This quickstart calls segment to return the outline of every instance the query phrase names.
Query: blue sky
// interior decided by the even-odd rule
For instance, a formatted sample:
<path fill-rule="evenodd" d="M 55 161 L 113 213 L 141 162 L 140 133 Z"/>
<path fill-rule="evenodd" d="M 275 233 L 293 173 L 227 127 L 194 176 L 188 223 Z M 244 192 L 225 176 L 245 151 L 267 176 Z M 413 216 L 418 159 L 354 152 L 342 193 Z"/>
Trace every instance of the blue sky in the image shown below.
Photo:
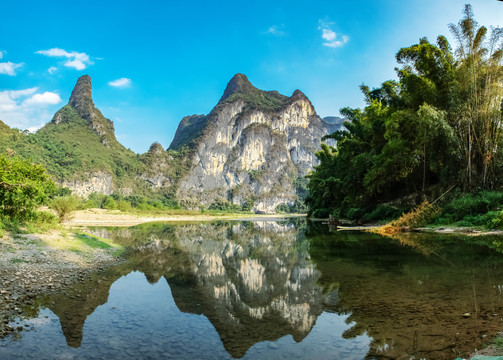
<path fill-rule="evenodd" d="M 114 120 L 118 141 L 137 152 L 145 152 L 153 141 L 158 141 L 165 147 L 169 146 L 181 118 L 187 115 L 208 113 L 217 102 L 231 77 L 238 72 L 244 73 L 256 87 L 289 95 L 296 89 L 300 89 L 309 97 L 320 116 L 339 115 L 339 109 L 346 106 L 359 107 L 364 103 L 358 87 L 363 83 L 373 87 L 394 76 L 395 54 L 400 48 L 417 43 L 419 38 L 425 36 L 434 41 L 438 34 L 449 35 L 447 24 L 459 21 L 466 0 L 298 1 L 156 1 L 152 0 L 115 2 L 90 0 L 85 2 L 57 1 L 3 1 L 0 5 L 2 16 L 0 24 L 0 119 L 14 127 L 33 130 L 51 120 L 53 114 L 67 102 L 77 78 L 85 73 L 92 77 L 94 102 L 107 118 Z M 475 17 L 481 25 L 503 26 L 503 2 L 495 0 L 472 0 Z"/>

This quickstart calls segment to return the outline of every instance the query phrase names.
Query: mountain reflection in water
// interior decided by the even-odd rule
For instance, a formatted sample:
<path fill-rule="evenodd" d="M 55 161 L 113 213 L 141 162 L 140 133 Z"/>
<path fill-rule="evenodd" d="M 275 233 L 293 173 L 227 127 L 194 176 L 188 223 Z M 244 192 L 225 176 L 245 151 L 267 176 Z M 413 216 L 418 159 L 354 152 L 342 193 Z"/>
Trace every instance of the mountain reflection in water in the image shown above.
<path fill-rule="evenodd" d="M 450 359 L 470 351 L 481 344 L 484 335 L 493 335 L 502 330 L 503 300 L 501 291 L 503 283 L 503 258 L 499 239 L 418 236 L 390 239 L 367 233 L 328 233 L 325 228 L 297 220 L 278 222 L 273 221 L 200 223 L 179 225 L 147 224 L 127 229 L 93 229 L 97 235 L 112 238 L 131 248 L 126 262 L 100 273 L 95 273 L 66 291 L 38 300 L 40 308 L 47 308 L 57 317 L 69 348 L 61 349 L 61 357 L 92 358 L 107 352 L 107 357 L 154 358 L 158 355 L 169 358 L 219 358 L 231 356 L 235 358 L 337 358 L 341 359 L 404 358 Z M 44 335 L 30 332 L 17 342 L 1 342 L 0 354 L 23 350 L 35 345 Z M 92 344 L 100 337 L 107 337 L 108 351 Z M 223 346 L 222 351 L 215 345 L 219 340 Z M 142 280 L 141 272 L 145 275 L 149 285 Z"/>

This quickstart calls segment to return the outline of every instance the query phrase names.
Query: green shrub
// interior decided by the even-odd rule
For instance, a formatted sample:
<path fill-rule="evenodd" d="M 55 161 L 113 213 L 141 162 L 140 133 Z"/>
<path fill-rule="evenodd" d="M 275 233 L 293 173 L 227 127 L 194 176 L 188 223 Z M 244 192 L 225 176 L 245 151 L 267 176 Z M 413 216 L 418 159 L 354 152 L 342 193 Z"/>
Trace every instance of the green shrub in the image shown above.
<path fill-rule="evenodd" d="M 315 218 L 327 218 L 329 215 L 331 210 L 322 208 L 323 209 L 317 209 L 313 212 L 312 217 Z"/>
<path fill-rule="evenodd" d="M 84 204 L 85 208 L 101 208 L 107 196 L 103 194 L 97 193 L 93 192 L 95 193 L 91 193 L 88 197 L 88 199 Z"/>
<path fill-rule="evenodd" d="M 117 209 L 117 203 L 113 198 L 112 196 L 107 196 L 103 202 L 102 207 L 104 209 L 114 210 Z"/>
<path fill-rule="evenodd" d="M 77 210 L 80 205 L 81 201 L 76 196 L 70 195 L 66 195 L 68 196 L 64 196 L 56 197 L 50 201 L 49 207 L 54 210 L 59 218 L 60 222 L 67 220 L 71 217 L 73 212 Z"/>
<path fill-rule="evenodd" d="M 119 210 L 124 212 L 128 212 L 132 210 L 132 206 L 131 205 L 128 201 L 124 200 L 120 200 L 118 203 L 118 208 Z"/>
<path fill-rule="evenodd" d="M 26 230 L 30 233 L 38 233 L 47 231 L 56 227 L 59 222 L 59 218 L 53 214 L 49 212 L 45 211 L 39 211 L 35 213 L 34 218 L 26 225 L 27 229 Z"/>
<path fill-rule="evenodd" d="M 153 210 L 153 208 L 152 206 L 145 202 L 140 202 L 142 203 L 137 203 L 139 204 L 135 207 L 139 210 L 142 211 L 149 211 Z"/>
<path fill-rule="evenodd" d="M 379 204 L 376 208 L 369 213 L 365 214 L 363 218 L 366 222 L 370 221 L 374 221 L 389 220 L 398 218 L 403 212 L 403 210 L 397 208 L 386 204 Z"/>
<path fill-rule="evenodd" d="M 43 167 L 39 165 L 35 165 L 28 161 L 17 157 L 12 158 L 2 155 L 0 158 L 0 214 L 11 219 L 17 219 L 21 221 L 27 220 L 34 214 L 36 207 L 46 202 L 49 196 L 53 194 L 56 190 L 56 186 L 50 178 Z"/>
<path fill-rule="evenodd" d="M 223 199 L 216 199 L 208 208 L 208 210 L 228 211 L 232 212 L 241 210 L 240 206 L 239 206 L 228 201 Z"/>
<path fill-rule="evenodd" d="M 499 207 L 503 202 L 503 192 L 498 192 L 482 191 L 474 194 L 464 194 L 452 200 L 445 205 L 444 206 L 441 216 L 445 218 L 448 214 L 453 221 L 459 221 L 468 216 L 475 216 L 479 214 L 484 214 Z"/>
<path fill-rule="evenodd" d="M 249 197 L 243 204 L 242 203 L 241 210 L 247 212 L 251 211 L 254 205 L 254 201 L 253 198 Z"/>
<path fill-rule="evenodd" d="M 358 220 L 362 218 L 364 214 L 364 210 L 360 208 L 350 208 L 347 213 L 347 218 L 354 221 Z"/>
<path fill-rule="evenodd" d="M 501 212 L 496 212 L 491 222 L 492 228 L 501 229 L 503 229 L 503 211 L 499 211 Z"/>

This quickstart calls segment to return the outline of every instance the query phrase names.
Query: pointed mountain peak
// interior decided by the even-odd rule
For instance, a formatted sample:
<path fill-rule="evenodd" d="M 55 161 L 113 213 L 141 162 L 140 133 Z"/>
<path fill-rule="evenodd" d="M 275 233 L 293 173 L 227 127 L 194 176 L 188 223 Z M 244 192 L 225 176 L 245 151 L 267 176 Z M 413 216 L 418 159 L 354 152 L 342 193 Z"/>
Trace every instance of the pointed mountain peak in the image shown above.
<path fill-rule="evenodd" d="M 259 90 L 254 87 L 245 75 L 238 72 L 228 83 L 226 88 L 219 102 L 220 103 L 224 101 L 229 97 L 234 94 L 239 93 L 244 93 L 251 92 Z"/>
<path fill-rule="evenodd" d="M 81 125 L 79 117 L 87 121 L 87 123 L 100 138 L 100 140 L 105 146 L 109 147 L 118 143 L 115 137 L 115 132 L 113 122 L 103 116 L 101 112 L 94 105 L 92 97 L 92 89 L 91 78 L 87 75 L 83 75 L 78 80 L 73 90 L 68 104 L 59 110 L 54 116 L 50 124 L 55 125 L 62 123 L 71 123 Z"/>
<path fill-rule="evenodd" d="M 297 89 L 293 92 L 293 93 L 291 97 L 292 100 L 307 99 L 308 99 L 306 95 L 301 91 Z"/>
<path fill-rule="evenodd" d="M 92 97 L 92 88 L 91 79 L 89 75 L 83 75 L 78 79 L 76 84 L 73 90 L 70 98 L 69 103 L 83 118 L 87 118 L 94 108 L 94 105 Z"/>

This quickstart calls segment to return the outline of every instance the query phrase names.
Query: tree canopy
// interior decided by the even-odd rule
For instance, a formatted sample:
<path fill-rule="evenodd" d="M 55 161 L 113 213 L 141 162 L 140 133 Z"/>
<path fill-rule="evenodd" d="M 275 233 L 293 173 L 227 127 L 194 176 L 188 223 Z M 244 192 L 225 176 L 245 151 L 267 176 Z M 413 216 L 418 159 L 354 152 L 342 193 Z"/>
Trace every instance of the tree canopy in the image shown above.
<path fill-rule="evenodd" d="M 337 140 L 337 149 L 324 144 L 317 154 L 320 163 L 309 176 L 310 196 L 307 201 L 312 215 L 319 216 L 333 215 L 347 217 L 350 211 L 374 208 L 377 204 L 391 201 L 413 194 L 418 202 L 423 200 L 429 188 L 443 189 L 456 185 L 468 191 L 475 188 L 495 188 L 502 185 L 503 159 L 502 155 L 503 81 L 503 30 L 499 28 L 488 29 L 474 21 L 471 5 L 465 5 L 463 18 L 458 23 L 448 26 L 457 42 L 454 51 L 445 36 L 439 36 L 434 44 L 423 37 L 419 43 L 399 50 L 395 57 L 400 67 L 396 68 L 398 81 L 385 81 L 380 88 L 370 90 L 366 85 L 360 86 L 367 104 L 364 109 L 342 109 L 341 113 L 347 117 L 346 131 L 339 131 L 326 137 Z"/>
<path fill-rule="evenodd" d="M 56 191 L 56 186 L 50 178 L 43 167 L 39 165 L 35 165 L 28 161 L 17 157 L 10 158 L 4 155 L 0 156 L 0 215 L 10 219 L 23 220 L 29 218 L 34 212 L 36 207 L 44 203 L 50 195 Z"/>

